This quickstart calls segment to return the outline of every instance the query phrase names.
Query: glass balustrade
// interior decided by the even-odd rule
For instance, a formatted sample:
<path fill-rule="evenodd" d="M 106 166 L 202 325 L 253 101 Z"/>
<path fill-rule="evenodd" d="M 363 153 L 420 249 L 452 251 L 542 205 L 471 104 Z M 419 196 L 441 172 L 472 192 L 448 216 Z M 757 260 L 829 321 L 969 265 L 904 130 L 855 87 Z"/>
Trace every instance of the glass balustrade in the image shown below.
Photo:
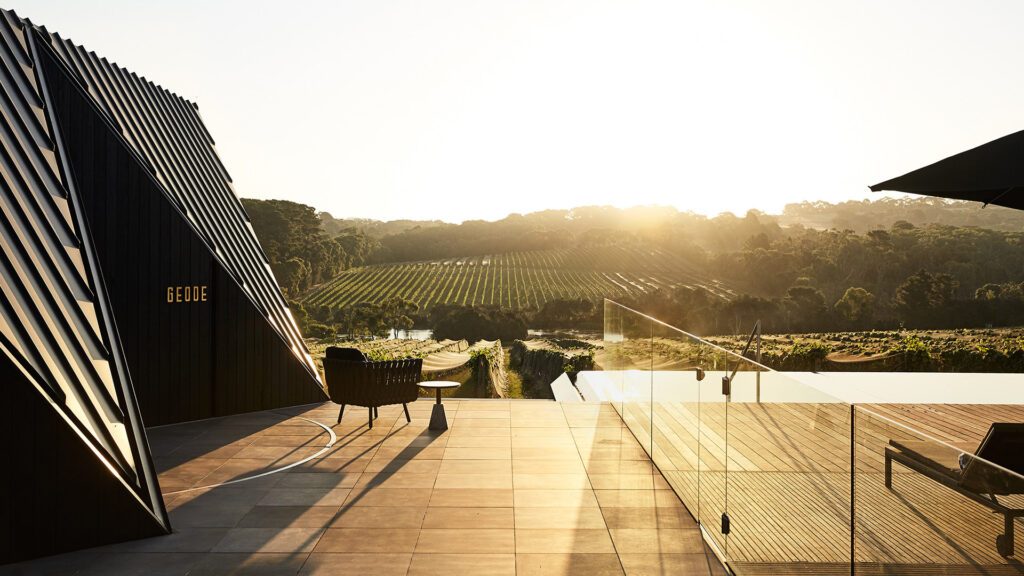
<path fill-rule="evenodd" d="M 1024 477 L 985 458 L 1003 461 L 1024 455 L 1024 424 L 989 425 L 952 410 L 952 420 L 975 428 L 960 435 L 975 438 L 969 445 L 948 443 L 914 427 L 928 424 L 905 415 L 901 405 L 852 405 L 783 373 L 773 371 L 755 362 L 749 350 L 728 350 L 611 301 L 605 301 L 604 349 L 599 356 L 602 373 L 587 379 L 586 397 L 611 401 L 627 427 L 655 463 L 673 491 L 700 523 L 706 540 L 736 574 L 806 573 L 811 574 L 1024 574 L 1015 556 L 1014 525 L 1024 513 Z"/>

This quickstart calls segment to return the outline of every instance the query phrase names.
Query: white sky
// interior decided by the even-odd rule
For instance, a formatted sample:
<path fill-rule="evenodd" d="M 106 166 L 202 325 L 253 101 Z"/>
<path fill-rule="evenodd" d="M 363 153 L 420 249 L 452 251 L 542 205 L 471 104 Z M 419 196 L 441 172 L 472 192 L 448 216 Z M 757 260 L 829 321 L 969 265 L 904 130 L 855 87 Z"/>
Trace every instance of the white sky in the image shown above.
<path fill-rule="evenodd" d="M 291 199 L 343 217 L 463 220 L 582 205 L 662 204 L 704 213 L 758 209 L 777 212 L 789 201 L 875 197 L 865 187 L 1024 127 L 1024 2 L 985 0 L 766 1 L 762 0 L 444 0 L 276 1 L 9 0 L 6 6 L 197 103 L 241 196 Z"/>

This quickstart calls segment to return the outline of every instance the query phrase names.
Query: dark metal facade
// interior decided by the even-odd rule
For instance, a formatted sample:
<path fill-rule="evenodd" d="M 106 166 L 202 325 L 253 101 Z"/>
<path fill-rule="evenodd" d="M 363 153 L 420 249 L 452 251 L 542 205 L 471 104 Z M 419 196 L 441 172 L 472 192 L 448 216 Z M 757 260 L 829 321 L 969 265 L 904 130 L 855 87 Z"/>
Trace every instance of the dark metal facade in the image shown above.
<path fill-rule="evenodd" d="M 213 252 L 214 258 L 230 274 L 308 370 L 311 377 L 319 382 L 318 370 L 307 352 L 304 343 L 271 270 L 269 261 L 259 244 L 247 215 L 233 190 L 231 178 L 216 153 L 213 140 L 199 116 L 196 105 L 140 77 L 53 33 L 40 29 L 49 46 L 82 87 L 90 100 L 142 162 L 166 195 L 187 219 L 197 234 Z"/>
<path fill-rule="evenodd" d="M 274 326 L 281 323 L 251 299 L 253 294 L 221 260 L 163 188 L 147 166 L 95 106 L 84 90 L 55 58 L 42 53 L 40 63 L 48 79 L 53 111 L 61 130 L 87 219 L 92 224 L 93 240 L 111 296 L 114 313 L 147 425 L 159 425 L 324 400 L 323 390 L 304 362 L 306 348 L 289 343 Z"/>
<path fill-rule="evenodd" d="M 0 474 L 0 563 L 115 541 L 164 533 L 170 530 L 142 425 L 150 426 L 325 400 L 321 381 L 253 231 L 194 104 L 6 11 L 0 11 L 0 387 L 0 435 L 17 445 Z"/>
<path fill-rule="evenodd" d="M 11 561 L 67 549 L 163 533 L 170 530 L 116 327 L 75 187 L 63 161 L 62 142 L 49 110 L 45 79 L 38 73 L 36 48 L 30 28 L 10 12 L 0 13 L 0 196 L 0 382 L 3 396 L 0 433 L 5 441 L 4 466 L 0 476 L 0 561 Z M 120 511 L 123 519 L 115 525 L 103 519 L 102 510 Z M 86 488 L 85 497 L 70 492 Z M 72 513 L 76 518 L 60 526 Z"/>

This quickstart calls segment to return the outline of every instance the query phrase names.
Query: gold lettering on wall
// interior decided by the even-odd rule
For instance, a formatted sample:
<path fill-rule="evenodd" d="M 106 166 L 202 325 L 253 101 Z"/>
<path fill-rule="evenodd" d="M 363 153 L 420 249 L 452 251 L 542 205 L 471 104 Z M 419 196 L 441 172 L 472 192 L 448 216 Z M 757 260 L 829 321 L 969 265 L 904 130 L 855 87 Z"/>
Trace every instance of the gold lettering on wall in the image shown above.
<path fill-rule="evenodd" d="M 207 302 L 207 285 L 184 285 L 182 286 L 167 286 L 166 299 L 167 303 L 184 303 Z"/>

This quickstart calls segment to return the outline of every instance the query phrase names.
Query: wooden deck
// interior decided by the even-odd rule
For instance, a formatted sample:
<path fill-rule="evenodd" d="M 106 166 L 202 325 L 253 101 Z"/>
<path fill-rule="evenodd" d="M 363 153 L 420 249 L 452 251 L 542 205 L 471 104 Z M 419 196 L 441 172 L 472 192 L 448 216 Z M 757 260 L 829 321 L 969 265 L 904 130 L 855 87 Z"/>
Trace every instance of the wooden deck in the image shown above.
<path fill-rule="evenodd" d="M 903 427 L 919 430 L 928 436 L 972 453 L 993 422 L 1024 422 L 1024 405 L 860 405 L 852 413 L 849 404 L 741 403 L 724 403 L 676 403 L 648 404 L 625 404 L 624 419 L 679 495 L 702 521 L 737 573 L 850 574 L 851 521 L 851 488 L 856 506 L 853 544 L 857 574 L 1023 574 L 1024 567 L 1016 558 L 1024 556 L 1024 522 L 1018 520 L 1017 557 L 1004 558 L 997 553 L 994 540 L 1004 527 L 1001 516 L 936 482 L 895 463 L 892 491 L 884 486 L 884 449 L 890 440 L 929 440 Z M 726 509 L 731 519 L 731 535 L 723 537 L 717 528 Z M 999 497 L 1003 503 L 1024 509 L 1024 496 Z M 851 486 L 851 468 L 855 469 L 855 483 Z M 851 429 L 855 434 L 851 456 Z"/>

